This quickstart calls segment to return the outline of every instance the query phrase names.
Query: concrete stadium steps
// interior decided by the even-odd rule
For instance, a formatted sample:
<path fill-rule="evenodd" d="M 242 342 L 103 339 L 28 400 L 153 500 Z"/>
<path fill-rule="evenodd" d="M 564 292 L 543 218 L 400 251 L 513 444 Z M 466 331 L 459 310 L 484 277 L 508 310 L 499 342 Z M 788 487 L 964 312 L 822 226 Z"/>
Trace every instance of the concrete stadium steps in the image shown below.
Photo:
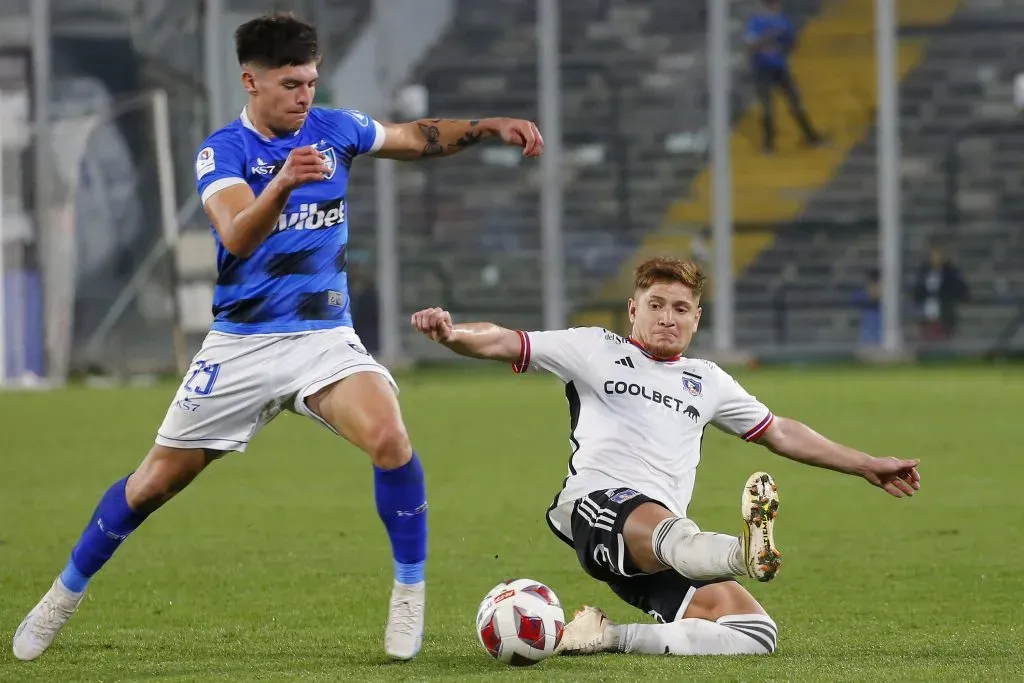
<path fill-rule="evenodd" d="M 1024 217 L 1024 199 L 1019 192 L 1024 175 L 1024 124 L 1012 104 L 1011 84 L 1024 54 L 1012 5 L 995 0 L 984 9 L 967 2 L 941 30 L 929 34 L 922 62 L 901 85 L 902 210 L 905 238 L 904 261 L 904 291 L 909 292 L 918 266 L 926 255 L 929 239 L 939 237 L 962 270 L 971 289 L 972 299 L 961 306 L 962 323 L 956 340 L 980 346 L 995 339 L 1015 314 L 1016 302 L 1024 297 L 1024 248 L 1018 227 Z M 811 200 L 801 219 L 805 223 L 865 222 L 874 221 L 878 187 L 875 130 L 851 152 L 831 183 Z M 837 291 L 856 286 L 862 273 L 878 264 L 877 230 L 873 228 L 864 234 L 856 259 L 846 259 L 832 269 L 829 286 Z M 798 244 L 783 236 L 777 246 L 761 255 L 765 268 L 754 267 L 740 279 L 762 287 L 782 269 L 771 264 L 791 263 L 799 270 L 821 257 L 800 253 Z M 953 193 L 948 185 L 947 160 L 951 148 L 958 159 L 959 175 Z M 911 309 L 907 307 L 908 339 L 915 337 Z M 741 311 L 737 323 L 744 326 L 751 317 Z M 975 136 L 954 141 L 970 128 L 976 131 Z M 950 208 L 957 223 L 946 224 Z M 844 246 L 837 242 L 836 253 L 843 254 Z M 919 34 L 908 24 L 907 34 Z"/>
<path fill-rule="evenodd" d="M 583 0 L 562 5 L 563 109 L 569 168 L 565 172 L 567 242 L 581 247 L 567 249 L 571 269 L 577 268 L 586 290 L 592 292 L 601 279 L 629 255 L 641 235 L 659 222 L 672 196 L 664 190 L 701 170 L 702 152 L 682 153 L 665 148 L 669 136 L 683 132 L 700 132 L 706 124 L 705 3 L 679 3 L 675 0 L 654 0 L 641 6 L 626 0 Z M 535 5 L 517 0 L 497 0 L 484 6 L 474 0 L 462 0 L 457 6 L 453 26 L 420 66 L 413 80 L 429 84 L 431 115 L 469 117 L 496 113 L 537 117 Z M 466 207 L 469 220 L 481 220 L 472 200 L 484 177 L 492 178 L 477 150 L 435 165 L 446 178 L 442 184 L 450 202 Z M 518 226 L 507 228 L 525 233 L 520 241 L 529 244 L 537 233 L 537 172 L 526 165 L 517 168 L 518 179 L 503 182 L 508 194 L 527 207 Z M 374 222 L 372 174 L 356 172 L 350 192 L 355 241 L 370 249 L 373 237 L 358 228 Z M 745 19 L 758 5 L 758 0 L 733 2 L 732 34 L 737 88 L 737 110 L 750 94 L 742 41 Z M 613 162 L 594 165 L 572 160 L 573 153 L 599 149 Z M 799 23 L 820 0 L 791 0 L 792 9 Z M 402 234 L 427 227 L 427 222 L 412 215 Z M 398 173 L 416 186 L 418 173 L 403 165 Z M 617 106 L 620 119 L 611 118 Z"/>
<path fill-rule="evenodd" d="M 778 155 L 765 156 L 761 150 L 761 107 L 753 103 L 735 126 L 730 140 L 733 172 L 734 219 L 738 223 L 783 223 L 797 219 L 815 193 L 824 188 L 853 148 L 865 137 L 871 124 L 876 95 L 873 4 L 854 0 L 846 0 L 827 5 L 819 15 L 806 23 L 799 37 L 800 47 L 791 64 L 812 120 L 831 140 L 826 148 L 800 149 L 801 135 L 796 124 L 785 112 L 781 96 L 776 97 Z M 614 279 L 601 290 L 602 298 L 624 288 L 636 263 L 649 254 L 659 252 L 690 254 L 690 235 L 676 228 L 681 225 L 705 225 L 710 222 L 712 193 L 710 168 L 705 168 L 694 180 L 685 198 L 671 205 L 659 231 L 647 235 L 636 256 L 627 261 Z M 771 229 L 759 232 L 749 231 L 735 234 L 733 268 L 741 274 L 773 240 Z M 901 18 L 918 23 L 939 22 L 951 16 L 958 0 L 901 3 Z M 902 79 L 919 61 L 923 50 L 921 40 L 902 41 L 899 47 L 899 74 Z"/>
<path fill-rule="evenodd" d="M 673 188 L 698 187 L 689 219 L 709 216 L 704 152 L 670 152 L 665 143 L 672 134 L 703 129 L 706 123 L 704 19 L 700 12 L 675 20 L 679 3 L 657 0 L 635 12 L 621 0 L 589 0 L 564 7 L 562 45 L 566 68 L 562 75 L 567 151 L 565 221 L 571 297 L 577 305 L 602 298 L 606 275 L 650 251 L 688 253 L 691 224 L 667 220 Z M 745 17 L 757 2 L 746 2 L 734 10 L 733 30 L 737 120 L 733 143 L 751 155 L 735 163 L 738 202 L 756 196 L 755 209 L 737 208 L 737 216 L 763 215 L 766 193 L 788 223 L 822 225 L 800 236 L 741 228 L 736 248 L 738 261 L 747 265 L 738 281 L 740 327 L 746 325 L 760 293 L 771 291 L 791 263 L 807 282 L 788 293 L 794 304 L 822 301 L 819 290 L 841 302 L 859 285 L 865 269 L 877 263 L 877 233 L 857 225 L 872 218 L 877 195 L 873 121 L 874 65 L 850 65 L 850 53 L 863 54 L 873 40 L 866 30 L 864 10 L 842 2 L 828 2 L 825 13 L 862 12 L 819 41 L 833 56 L 799 74 L 812 120 L 836 139 L 829 150 L 800 151 L 785 108 L 779 106 L 780 152 L 770 163 L 755 154 L 760 135 L 740 38 Z M 496 167 L 489 146 L 437 164 L 400 165 L 403 249 L 410 257 L 434 259 L 475 287 L 484 263 L 510 258 L 537 259 L 521 270 L 503 269 L 500 288 L 478 287 L 464 296 L 499 311 L 505 286 L 519 299 L 539 301 L 539 176 L 535 166 Z M 1007 120 L 1010 76 L 1023 55 L 1011 39 L 939 32 L 935 35 L 907 34 L 901 41 L 902 66 L 916 65 L 901 82 L 908 286 L 931 229 L 945 220 L 947 195 L 943 167 L 951 122 L 975 116 L 994 121 Z M 431 112 L 439 116 L 476 116 L 497 113 L 536 117 L 536 40 L 533 3 L 499 0 L 485 7 L 468 0 L 459 5 L 455 25 L 419 68 L 418 80 L 431 83 Z M 1013 200 L 1022 144 L 1012 134 L 993 142 L 964 141 L 958 208 L 971 221 L 990 221 L 985 234 L 1003 235 L 996 222 L 1024 209 L 1024 199 Z M 792 320 L 809 327 L 801 336 L 848 344 L 856 335 L 849 309 L 822 316 L 802 313 Z M 352 191 L 353 242 L 371 246 L 373 213 L 372 174 L 357 172 Z M 901 2 L 904 24 L 943 26 L 953 3 Z M 619 162 L 589 165 L 572 156 L 591 145 L 625 160 L 625 174 L 618 173 Z M 422 177 L 428 167 L 444 213 L 431 220 Z M 816 15 L 820 4 L 812 0 L 789 0 L 799 24 Z M 404 298 L 411 304 L 432 286 L 410 271 Z M 962 241 L 964 255 L 974 264 L 987 253 L 984 244 Z M 576 317 L 581 324 L 604 324 L 616 318 L 605 309 L 594 309 L 592 318 Z M 609 77 L 618 89 L 622 129 L 615 129 Z M 1014 248 L 1006 249 L 993 264 L 996 269 L 1013 269 Z M 831 70 L 858 69 L 859 77 L 825 80 Z M 996 291 L 996 277 L 981 276 L 978 291 Z M 514 210 L 503 216 L 492 205 L 497 194 Z M 957 51 L 965 46 L 985 58 L 978 65 Z M 638 249 L 641 236 L 660 227 L 657 237 Z M 479 237 L 487 220 L 494 222 L 487 241 Z M 609 286 L 610 295 L 617 302 L 624 290 Z M 804 31 L 803 53 L 815 46 Z M 589 62 L 609 65 L 604 71 L 587 67 Z M 953 15 L 954 23 L 975 5 Z M 482 199 L 480 188 L 497 191 Z"/>

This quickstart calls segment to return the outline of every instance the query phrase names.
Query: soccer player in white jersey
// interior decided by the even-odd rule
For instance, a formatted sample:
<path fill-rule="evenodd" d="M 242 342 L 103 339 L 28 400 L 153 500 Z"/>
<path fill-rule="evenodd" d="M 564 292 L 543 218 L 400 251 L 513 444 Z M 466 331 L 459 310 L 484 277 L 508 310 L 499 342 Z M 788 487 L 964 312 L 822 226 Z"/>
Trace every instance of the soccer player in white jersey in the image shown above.
<path fill-rule="evenodd" d="M 134 472 L 114 483 L 101 499 L 59 577 L 14 633 L 13 650 L 17 659 L 33 660 L 47 649 L 79 605 L 90 580 L 146 517 L 184 488 L 215 459 L 230 451 L 242 451 L 263 427 L 284 409 L 309 417 L 365 451 L 372 462 L 376 506 L 390 540 L 394 562 L 394 581 L 384 642 L 388 656 L 408 660 L 420 650 L 425 606 L 424 564 L 427 552 L 427 503 L 422 466 L 407 437 L 391 375 L 366 352 L 352 326 L 346 270 L 349 227 L 346 198 L 350 166 L 360 154 L 408 161 L 456 153 L 489 137 L 522 148 L 526 157 L 540 156 L 544 143 L 534 123 L 518 119 L 424 120 L 401 124 L 380 123 L 356 111 L 313 107 L 321 51 L 315 28 L 286 14 L 257 17 L 236 30 L 236 51 L 249 101 L 237 119 L 206 138 L 196 157 L 196 181 L 217 247 L 218 276 L 214 293 L 214 324 L 179 389 L 149 453 Z"/>
<path fill-rule="evenodd" d="M 683 356 L 699 324 L 704 276 L 694 263 L 659 257 L 638 266 L 628 311 L 633 330 L 627 339 L 597 327 L 535 332 L 514 331 L 489 323 L 453 324 L 450 313 L 436 307 L 413 314 L 414 328 L 461 355 L 513 363 L 514 371 L 545 370 L 563 379 L 570 408 L 571 455 L 567 478 L 546 515 L 555 536 L 574 548 L 581 565 L 590 576 L 605 582 L 620 598 L 651 615 L 660 623 L 615 625 L 596 607 L 584 607 L 566 627 L 557 651 L 561 654 L 620 652 L 655 654 L 768 654 L 777 648 L 778 627 L 756 600 L 732 577 L 747 576 L 764 582 L 774 578 L 782 561 L 772 533 L 779 502 L 775 483 L 767 473 L 752 474 L 743 489 L 741 506 L 746 532 L 740 537 L 702 531 L 687 516 L 705 427 L 710 424 L 796 461 L 860 476 L 894 496 L 911 495 L 920 486 L 916 460 L 877 458 L 827 439 L 796 420 L 776 416 L 715 363 Z"/>

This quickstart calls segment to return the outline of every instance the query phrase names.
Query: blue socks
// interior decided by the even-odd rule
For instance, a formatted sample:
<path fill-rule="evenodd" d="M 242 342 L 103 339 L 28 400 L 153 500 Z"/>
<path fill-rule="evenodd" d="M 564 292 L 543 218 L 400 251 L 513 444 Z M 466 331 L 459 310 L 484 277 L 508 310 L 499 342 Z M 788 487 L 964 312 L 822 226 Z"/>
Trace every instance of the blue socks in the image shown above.
<path fill-rule="evenodd" d="M 395 578 L 399 583 L 414 584 L 424 580 L 424 566 L 427 554 L 427 505 L 423 469 L 417 455 L 413 453 L 411 460 L 397 469 L 389 470 L 374 468 L 375 499 L 378 512 L 390 538 L 395 565 Z"/>
<path fill-rule="evenodd" d="M 80 592 L 84 590 L 92 576 L 105 564 L 128 535 L 144 521 L 147 515 L 135 512 L 128 505 L 125 492 L 127 476 L 112 485 L 102 497 L 91 519 L 71 553 L 71 557 L 61 575 L 61 581 L 66 588 L 73 592 Z"/>
<path fill-rule="evenodd" d="M 395 563 L 395 578 L 399 583 L 412 584 L 424 581 L 424 566 L 427 554 L 427 506 L 423 470 L 417 455 L 413 453 L 412 459 L 401 467 L 392 470 L 374 469 L 375 496 L 378 513 L 384 524 L 390 539 Z M 128 505 L 125 491 L 127 476 L 112 485 L 102 497 L 60 577 L 64 587 L 73 592 L 83 592 L 91 578 L 111 557 L 124 540 L 146 519 L 147 515 L 134 511 Z"/>

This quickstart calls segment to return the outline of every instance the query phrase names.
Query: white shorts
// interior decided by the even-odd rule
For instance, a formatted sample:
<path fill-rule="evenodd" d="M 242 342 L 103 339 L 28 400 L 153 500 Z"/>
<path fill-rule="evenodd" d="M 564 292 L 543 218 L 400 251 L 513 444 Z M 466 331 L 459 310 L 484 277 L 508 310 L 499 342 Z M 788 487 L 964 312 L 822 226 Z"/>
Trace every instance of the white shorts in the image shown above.
<path fill-rule="evenodd" d="M 209 333 L 187 372 L 158 432 L 156 444 L 177 448 L 201 448 L 225 451 L 244 451 L 255 434 L 285 409 L 310 417 L 329 427 L 324 421 L 308 409 L 304 399 L 325 387 L 357 373 L 370 372 L 383 375 L 397 392 L 397 385 L 390 373 L 367 352 L 352 328 L 340 328 L 287 335 L 233 335 L 213 331 Z"/>

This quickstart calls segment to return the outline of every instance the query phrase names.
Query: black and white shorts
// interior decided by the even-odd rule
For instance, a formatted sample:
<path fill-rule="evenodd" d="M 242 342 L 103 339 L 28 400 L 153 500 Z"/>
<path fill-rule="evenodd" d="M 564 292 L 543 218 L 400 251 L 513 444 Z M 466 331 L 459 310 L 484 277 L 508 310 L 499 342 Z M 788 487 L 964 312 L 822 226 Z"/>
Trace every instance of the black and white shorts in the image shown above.
<path fill-rule="evenodd" d="M 705 585 L 734 579 L 727 578 L 705 581 L 691 580 L 671 570 L 647 575 L 633 565 L 627 554 L 622 532 L 625 521 L 635 508 L 646 503 L 654 503 L 667 508 L 664 504 L 628 487 L 594 491 L 574 502 L 571 517 L 572 540 L 556 532 L 560 539 L 572 546 L 582 567 L 590 576 L 608 584 L 612 591 L 625 601 L 662 622 L 670 622 L 681 618 L 696 590 Z"/>

